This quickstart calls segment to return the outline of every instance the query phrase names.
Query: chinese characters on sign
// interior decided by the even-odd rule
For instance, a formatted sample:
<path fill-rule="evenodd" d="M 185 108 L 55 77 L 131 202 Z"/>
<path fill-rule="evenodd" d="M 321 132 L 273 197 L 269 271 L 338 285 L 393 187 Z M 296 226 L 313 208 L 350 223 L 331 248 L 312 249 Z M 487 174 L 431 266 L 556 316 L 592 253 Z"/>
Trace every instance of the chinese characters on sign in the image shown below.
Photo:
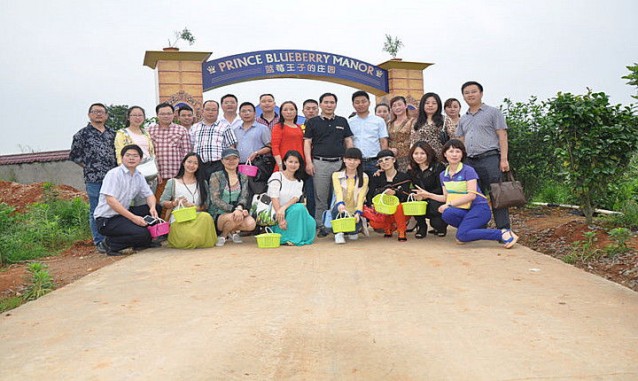
<path fill-rule="evenodd" d="M 329 53 L 300 50 L 275 50 L 273 51 L 258 51 L 225 57 L 203 63 L 203 83 L 204 91 L 222 86 L 254 79 L 275 78 L 283 78 L 287 77 L 313 79 L 319 78 L 356 87 L 375 89 L 379 92 L 388 93 L 387 71 L 376 66 L 356 59 Z"/>

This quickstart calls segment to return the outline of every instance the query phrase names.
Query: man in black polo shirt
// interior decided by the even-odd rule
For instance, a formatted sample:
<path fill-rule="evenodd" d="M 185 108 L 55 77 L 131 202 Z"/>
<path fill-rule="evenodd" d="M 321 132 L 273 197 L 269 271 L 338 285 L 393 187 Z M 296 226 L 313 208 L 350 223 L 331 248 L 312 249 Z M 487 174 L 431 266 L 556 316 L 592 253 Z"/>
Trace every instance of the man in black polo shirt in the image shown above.
<path fill-rule="evenodd" d="M 322 111 L 320 115 L 305 121 L 304 147 L 306 162 L 306 172 L 313 177 L 315 196 L 315 217 L 319 231 L 319 236 L 324 236 L 329 233 L 323 227 L 322 218 L 323 212 L 328 209 L 329 198 L 331 194 L 331 179 L 332 173 L 338 171 L 342 165 L 342 157 L 346 148 L 353 147 L 352 133 L 346 119 L 334 114 L 337 104 L 337 95 L 330 93 L 326 93 L 320 96 L 320 107 Z"/>

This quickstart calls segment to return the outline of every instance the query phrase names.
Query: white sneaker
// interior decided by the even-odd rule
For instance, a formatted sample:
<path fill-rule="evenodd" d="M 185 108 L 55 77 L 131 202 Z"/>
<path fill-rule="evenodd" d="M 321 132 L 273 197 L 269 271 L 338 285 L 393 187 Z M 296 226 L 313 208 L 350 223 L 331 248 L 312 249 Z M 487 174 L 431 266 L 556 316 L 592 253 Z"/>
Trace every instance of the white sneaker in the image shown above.
<path fill-rule="evenodd" d="M 219 247 L 223 247 L 225 243 L 226 239 L 225 237 L 219 236 L 217 239 L 216 246 Z"/>
<path fill-rule="evenodd" d="M 243 241 L 238 233 L 233 233 L 231 236 L 232 242 L 236 244 L 240 244 L 244 242 Z"/>
<path fill-rule="evenodd" d="M 335 243 L 338 244 L 345 244 L 345 240 L 344 233 L 336 233 L 335 236 Z"/>
<path fill-rule="evenodd" d="M 353 234 L 349 234 L 348 237 L 350 240 L 354 241 L 358 239 L 359 238 L 357 233 Z"/>

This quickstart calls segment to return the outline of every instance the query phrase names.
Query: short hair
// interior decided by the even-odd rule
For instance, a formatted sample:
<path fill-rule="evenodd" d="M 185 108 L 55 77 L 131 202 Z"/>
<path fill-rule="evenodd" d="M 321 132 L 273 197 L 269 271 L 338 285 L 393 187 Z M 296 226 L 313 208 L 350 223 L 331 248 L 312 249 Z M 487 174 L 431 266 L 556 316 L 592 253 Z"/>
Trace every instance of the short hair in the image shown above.
<path fill-rule="evenodd" d="M 88 113 L 91 113 L 92 109 L 97 106 L 98 107 L 102 107 L 108 115 L 108 108 L 102 103 L 92 103 L 89 108 Z"/>
<path fill-rule="evenodd" d="M 330 96 L 334 97 L 335 101 L 335 103 L 338 102 L 338 99 L 336 95 L 332 93 L 327 92 L 327 93 L 322 94 L 319 99 L 320 104 L 321 103 L 325 97 Z"/>
<path fill-rule="evenodd" d="M 456 148 L 461 150 L 462 152 L 462 160 L 460 161 L 465 161 L 467 154 L 466 149 L 463 142 L 461 140 L 457 139 L 451 139 L 446 142 L 442 148 L 442 154 L 445 159 L 445 155 L 444 157 L 445 152 L 451 148 Z"/>
<path fill-rule="evenodd" d="M 314 105 L 318 105 L 318 102 L 316 100 L 312 99 L 308 99 L 304 101 L 302 105 L 302 108 L 306 106 L 306 104 L 311 103 L 316 104 Z"/>
<path fill-rule="evenodd" d="M 240 111 L 244 106 L 250 106 L 253 110 L 254 111 L 256 110 L 255 105 L 253 103 L 249 102 L 243 102 L 239 107 Z"/>
<path fill-rule="evenodd" d="M 167 102 L 163 102 L 163 103 L 158 104 L 155 109 L 156 113 L 157 114 L 158 114 L 160 109 L 163 108 L 167 107 L 171 108 L 172 112 L 176 111 L 175 110 L 173 105 Z"/>
<path fill-rule="evenodd" d="M 358 90 L 352 94 L 352 100 L 354 103 L 355 98 L 362 96 L 366 98 L 369 102 L 370 99 L 368 93 L 364 91 L 360 90 Z"/>
<path fill-rule="evenodd" d="M 190 106 L 186 105 L 182 105 L 178 110 L 178 115 L 181 115 L 181 112 L 185 110 L 186 111 L 194 112 L 193 111 L 193 110 Z"/>
<path fill-rule="evenodd" d="M 213 100 L 208 100 L 203 103 L 202 108 L 205 108 L 207 103 L 211 103 L 211 102 L 216 104 L 219 110 L 219 103 L 217 101 Z"/>
<path fill-rule="evenodd" d="M 408 112 L 407 107 L 408 104 L 406 98 L 402 96 L 394 96 L 390 101 L 390 107 L 391 115 L 390 122 L 393 123 L 396 119 L 397 117 L 391 109 L 395 102 L 402 101 L 406 106 L 406 108 L 405 115 L 408 116 Z"/>
<path fill-rule="evenodd" d="M 222 95 L 220 102 L 220 103 L 224 103 L 222 102 L 227 98 L 233 98 L 237 103 L 238 101 L 238 100 L 236 96 L 232 94 L 227 94 L 223 96 Z"/>
<path fill-rule="evenodd" d="M 272 97 L 272 98 L 274 102 L 275 98 L 274 95 L 273 95 L 269 93 L 264 93 L 266 94 L 261 94 L 259 97 L 260 102 L 262 98 L 266 96 L 268 96 Z"/>
<path fill-rule="evenodd" d="M 375 106 L 375 112 L 377 111 L 379 107 L 386 107 L 390 112 L 390 106 L 386 103 L 380 103 Z"/>
<path fill-rule="evenodd" d="M 124 157 L 126 152 L 130 150 L 134 150 L 137 151 L 141 159 L 142 157 L 143 159 L 143 151 L 140 146 L 139 146 L 135 144 L 128 144 L 130 145 L 126 145 L 122 148 L 120 153 L 122 157 Z"/>
<path fill-rule="evenodd" d="M 475 81 L 470 81 L 466 82 L 462 85 L 461 90 L 463 92 L 465 88 L 472 85 L 476 85 L 479 88 L 480 92 L 483 92 L 483 86 L 479 83 Z"/>

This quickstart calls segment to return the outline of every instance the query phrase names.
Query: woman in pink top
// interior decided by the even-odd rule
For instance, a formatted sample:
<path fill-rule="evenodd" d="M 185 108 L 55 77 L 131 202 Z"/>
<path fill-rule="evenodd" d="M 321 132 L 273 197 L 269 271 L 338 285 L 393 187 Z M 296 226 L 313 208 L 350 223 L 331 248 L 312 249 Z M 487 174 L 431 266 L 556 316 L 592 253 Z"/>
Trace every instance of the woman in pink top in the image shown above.
<path fill-rule="evenodd" d="M 278 171 L 282 164 L 282 159 L 289 150 L 296 150 L 303 155 L 304 150 L 303 133 L 302 129 L 297 123 L 297 118 L 298 110 L 296 104 L 291 101 L 285 101 L 280 107 L 280 116 L 279 123 L 273 126 L 271 138 L 272 146 L 272 152 L 276 162 L 275 171 Z"/>

